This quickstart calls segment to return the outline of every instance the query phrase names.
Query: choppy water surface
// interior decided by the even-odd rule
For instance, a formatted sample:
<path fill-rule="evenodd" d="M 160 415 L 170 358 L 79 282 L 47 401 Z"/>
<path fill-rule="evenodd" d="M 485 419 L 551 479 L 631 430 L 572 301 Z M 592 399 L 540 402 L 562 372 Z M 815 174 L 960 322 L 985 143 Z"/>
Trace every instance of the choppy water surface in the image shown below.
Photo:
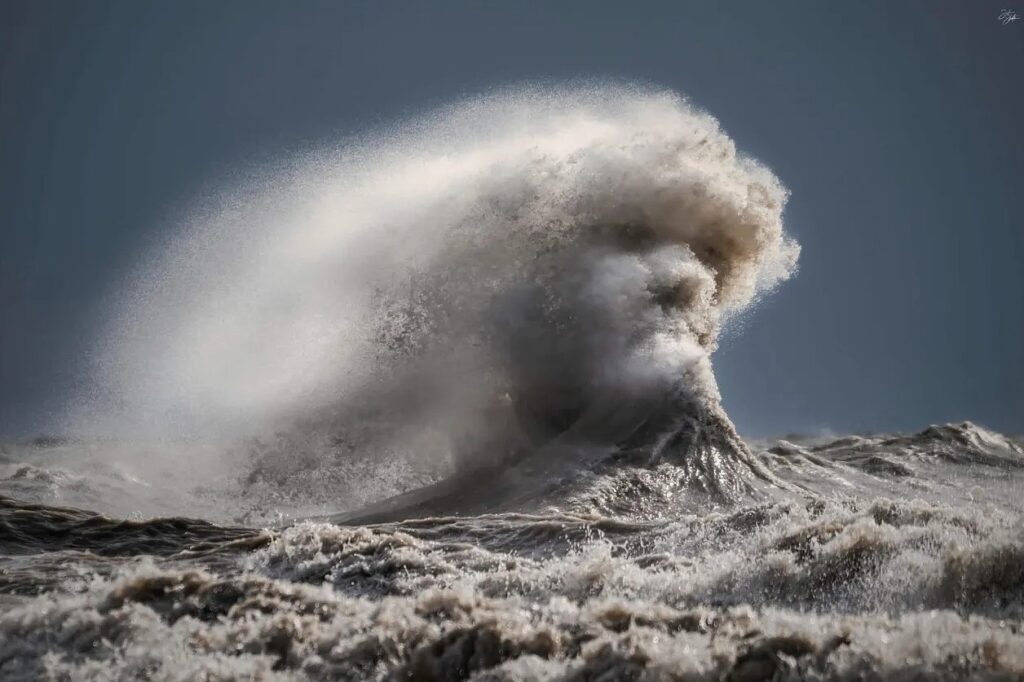
<path fill-rule="evenodd" d="M 421 680 L 682 679 L 1021 679 L 1024 674 L 1024 454 L 1018 444 L 971 424 L 933 427 L 915 435 L 780 440 L 752 444 L 757 459 L 792 490 L 754 491 L 746 501 L 677 512 L 679 465 L 623 464 L 560 484 L 550 498 L 516 510 L 460 516 L 442 515 L 369 525 L 290 520 L 281 525 L 244 524 L 250 508 L 214 524 L 179 516 L 126 518 L 126 508 L 145 499 L 161 503 L 161 484 L 90 467 L 89 454 L 104 444 L 53 443 L 6 445 L 0 465 L 0 677 L 7 679 L 417 679 Z M 256 484 L 244 477 L 221 491 L 222 511 Z M 476 499 L 502 476 L 481 473 L 467 494 Z M 197 511 L 214 508 L 209 491 L 195 490 Z M 305 504 L 297 492 L 289 502 L 298 509 Z"/>
<path fill-rule="evenodd" d="M 916 434 L 744 442 L 724 411 L 710 361 L 722 333 L 796 272 L 800 247 L 783 227 L 787 190 L 766 166 L 741 154 L 713 117 L 671 93 L 628 85 L 504 89 L 248 177 L 250 184 L 202 201 L 115 292 L 82 356 L 91 363 L 55 430 L 73 437 L 7 444 L 0 456 L 0 677 L 11 679 L 677 680 L 1024 678 L 1024 528 L 1020 495 L 1024 461 L 1020 445 L 972 424 L 936 426 Z"/>

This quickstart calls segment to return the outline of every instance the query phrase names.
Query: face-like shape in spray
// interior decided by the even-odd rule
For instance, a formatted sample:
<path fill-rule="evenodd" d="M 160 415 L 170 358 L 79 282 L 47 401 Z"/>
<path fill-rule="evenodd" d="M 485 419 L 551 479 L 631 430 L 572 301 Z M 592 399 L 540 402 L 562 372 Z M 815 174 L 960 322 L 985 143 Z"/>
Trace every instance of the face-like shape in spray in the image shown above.
<path fill-rule="evenodd" d="M 265 181 L 226 194 L 194 216 L 183 233 L 140 268 L 100 345 L 93 389 L 76 408 L 98 430 L 123 428 L 230 437 L 295 430 L 360 436 L 365 451 L 427 429 L 445 435 L 455 451 L 515 431 L 507 441 L 526 448 L 576 428 L 580 438 L 616 437 L 573 425 L 615 402 L 652 406 L 668 396 L 718 408 L 709 359 L 722 325 L 793 272 L 798 248 L 783 232 L 781 218 L 786 192 L 767 169 L 739 155 L 713 118 L 693 110 L 675 94 L 613 86 L 567 89 L 520 89 L 469 100 L 420 120 L 269 173 Z"/>

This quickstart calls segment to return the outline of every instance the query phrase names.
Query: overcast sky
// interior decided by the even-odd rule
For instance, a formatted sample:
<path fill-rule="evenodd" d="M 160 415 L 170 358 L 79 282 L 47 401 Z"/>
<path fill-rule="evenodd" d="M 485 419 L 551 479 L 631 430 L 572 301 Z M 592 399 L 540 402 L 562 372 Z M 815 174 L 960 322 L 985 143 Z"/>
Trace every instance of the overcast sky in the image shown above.
<path fill-rule="evenodd" d="M 803 246 L 801 273 L 760 306 L 715 356 L 724 402 L 743 433 L 915 429 L 934 422 L 969 419 L 1006 431 L 1024 431 L 1024 21 L 1001 24 L 996 17 L 1011 0 L 924 2 L 340 2 L 4 0 L 0 4 L 0 435 L 23 435 L 45 429 L 47 414 L 73 389 L 85 344 L 104 308 L 103 301 L 147 244 L 174 228 L 173 213 L 248 167 L 384 124 L 458 97 L 509 83 L 611 76 L 675 89 L 719 118 L 739 147 L 769 165 L 792 191 L 786 224 Z"/>

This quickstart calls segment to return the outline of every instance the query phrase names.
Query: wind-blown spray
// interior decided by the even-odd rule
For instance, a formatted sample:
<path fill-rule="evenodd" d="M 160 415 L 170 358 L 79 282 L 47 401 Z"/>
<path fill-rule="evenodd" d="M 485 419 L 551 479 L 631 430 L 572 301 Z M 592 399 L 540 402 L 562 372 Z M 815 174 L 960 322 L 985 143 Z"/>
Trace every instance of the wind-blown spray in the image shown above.
<path fill-rule="evenodd" d="M 786 190 L 767 168 L 741 155 L 713 118 L 672 93 L 616 86 L 569 89 L 517 88 L 466 101 L 331 152 L 309 156 L 283 172 L 222 198 L 219 207 L 197 215 L 179 237 L 154 256 L 132 281 L 101 345 L 92 390 L 75 408 L 80 422 L 205 437 L 250 437 L 268 433 L 328 436 L 359 453 L 427 452 L 452 462 L 460 472 L 501 469 L 501 488 L 520 501 L 536 493 L 526 470 L 550 479 L 614 462 L 674 462 L 681 478 L 718 497 L 739 494 L 757 469 L 721 408 L 710 359 L 722 326 L 794 272 L 799 248 L 782 230 Z M 396 515 L 494 505 L 509 495 L 452 496 L 449 485 L 390 506 Z M 422 446 L 424 432 L 435 436 L 431 449 Z"/>

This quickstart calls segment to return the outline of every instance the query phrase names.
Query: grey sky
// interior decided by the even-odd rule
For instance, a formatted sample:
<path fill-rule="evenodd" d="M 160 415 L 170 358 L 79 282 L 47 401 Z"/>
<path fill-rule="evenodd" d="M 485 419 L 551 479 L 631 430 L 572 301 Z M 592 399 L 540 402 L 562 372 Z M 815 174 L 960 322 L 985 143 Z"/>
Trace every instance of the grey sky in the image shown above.
<path fill-rule="evenodd" d="M 768 164 L 792 191 L 786 224 L 803 246 L 801 274 L 761 305 L 715 357 L 725 404 L 744 433 L 908 429 L 939 421 L 970 419 L 1007 431 L 1024 430 L 1024 19 L 1002 26 L 995 17 L 1008 2 L 740 2 L 718 3 L 505 2 L 68 2 L 5 0 L 0 6 L 0 435 L 42 429 L 47 414 L 74 385 L 84 343 L 103 308 L 103 298 L 145 246 L 173 227 L 172 212 L 254 164 L 379 125 L 464 95 L 507 83 L 609 76 L 652 83 L 682 92 L 719 118 L 740 147 Z"/>

